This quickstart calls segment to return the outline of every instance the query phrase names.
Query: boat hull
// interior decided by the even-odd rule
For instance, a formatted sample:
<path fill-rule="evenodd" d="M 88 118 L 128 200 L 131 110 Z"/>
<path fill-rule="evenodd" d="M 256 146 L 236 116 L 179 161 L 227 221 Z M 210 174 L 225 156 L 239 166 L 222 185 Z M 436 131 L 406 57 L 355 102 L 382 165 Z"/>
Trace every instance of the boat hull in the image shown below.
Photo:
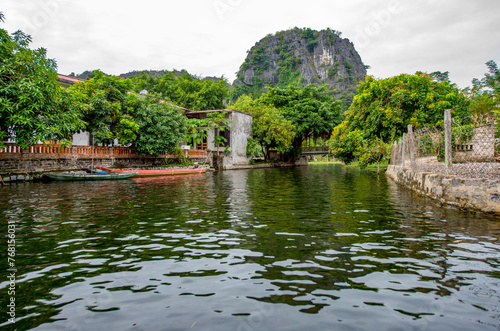
<path fill-rule="evenodd" d="M 73 174 L 69 173 L 51 173 L 45 175 L 53 180 L 66 181 L 84 181 L 107 180 L 116 180 L 129 178 L 136 175 L 134 171 L 133 173 L 108 173 L 104 174 L 98 173 Z"/>
<path fill-rule="evenodd" d="M 102 167 L 97 168 L 105 170 L 111 173 L 117 173 L 124 174 L 133 172 L 137 174 L 133 178 L 146 177 L 171 176 L 185 175 L 198 174 L 206 173 L 206 169 L 202 168 L 203 169 L 172 169 L 150 170 L 119 170 L 106 168 Z"/>

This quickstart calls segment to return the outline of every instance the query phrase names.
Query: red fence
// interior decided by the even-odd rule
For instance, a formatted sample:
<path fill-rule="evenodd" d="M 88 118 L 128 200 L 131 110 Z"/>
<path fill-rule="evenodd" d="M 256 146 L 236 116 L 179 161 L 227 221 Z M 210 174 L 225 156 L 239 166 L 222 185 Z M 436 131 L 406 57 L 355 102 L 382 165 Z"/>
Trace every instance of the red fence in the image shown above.
<path fill-rule="evenodd" d="M 127 147 L 77 146 L 76 145 L 65 147 L 55 144 L 39 144 L 32 146 L 27 149 L 22 149 L 14 143 L 4 143 L 5 147 L 0 149 L 0 159 L 13 158 L 17 159 L 48 158 L 58 159 L 77 158 L 136 158 L 155 158 L 151 156 L 143 156 L 139 154 Z M 192 158 L 205 158 L 206 154 L 205 151 L 193 150 L 187 150 L 188 156 Z M 157 158 L 174 158 L 175 156 L 162 152 Z"/>

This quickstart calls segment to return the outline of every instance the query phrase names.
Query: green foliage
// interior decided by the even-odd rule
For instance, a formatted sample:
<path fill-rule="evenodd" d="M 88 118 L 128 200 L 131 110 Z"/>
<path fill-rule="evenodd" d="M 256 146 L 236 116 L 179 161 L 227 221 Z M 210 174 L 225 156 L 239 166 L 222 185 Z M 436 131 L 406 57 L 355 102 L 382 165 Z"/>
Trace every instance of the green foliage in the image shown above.
<path fill-rule="evenodd" d="M 45 48 L 30 49 L 31 37 L 20 30 L 10 35 L 6 30 L 0 28 L 0 146 L 8 139 L 12 139 L 24 149 L 41 141 L 69 139 L 72 133 L 84 128 L 84 124 L 79 118 L 79 105 L 75 103 L 71 96 L 61 87 L 57 81 L 56 65 L 55 61 L 46 57 L 46 52 Z M 3 13 L 0 20 L 4 20 Z"/>
<path fill-rule="evenodd" d="M 253 115 L 252 128 L 252 133 L 254 140 L 250 141 L 251 146 L 247 148 L 247 152 L 255 153 L 255 148 L 258 144 L 262 148 L 262 152 L 266 160 L 269 158 L 269 150 L 274 147 L 280 152 L 284 152 L 290 147 L 295 135 L 295 128 L 290 120 L 285 119 L 281 112 L 274 107 L 269 106 L 259 101 L 252 101 L 249 96 L 241 96 L 233 107 L 236 109 Z"/>
<path fill-rule="evenodd" d="M 87 130 L 93 134 L 95 142 L 107 145 L 113 144 L 114 139 L 118 139 L 122 143 L 127 143 L 131 141 L 137 130 L 137 126 L 132 122 L 134 121 L 130 114 L 133 110 L 133 106 L 137 101 L 138 96 L 127 93 L 131 88 L 130 81 L 118 78 L 120 77 L 104 75 L 101 71 L 96 71 L 94 78 L 71 86 L 68 90 L 79 99 L 80 102 L 86 105 L 83 110 L 82 115 L 83 120 L 86 124 Z"/>
<path fill-rule="evenodd" d="M 363 133 L 359 129 L 351 131 L 345 129 L 345 123 L 343 122 L 335 128 L 332 134 L 332 139 L 328 143 L 331 153 L 338 159 L 347 164 L 355 160 L 356 155 L 362 153 L 364 143 Z"/>
<path fill-rule="evenodd" d="M 142 155 L 158 156 L 162 152 L 169 152 L 173 151 L 186 135 L 188 127 L 186 118 L 181 110 L 175 107 L 169 105 L 156 98 L 151 97 L 143 98 L 137 99 L 136 108 L 133 113 L 133 117 L 135 121 L 139 126 L 137 137 L 133 142 L 131 147 Z"/>
<path fill-rule="evenodd" d="M 353 67 L 351 63 L 346 59 L 345 60 L 344 58 L 343 63 L 349 75 L 351 74 Z"/>
<path fill-rule="evenodd" d="M 306 28 L 302 30 L 302 37 L 305 39 L 306 43 L 306 47 L 308 50 L 308 51 L 312 53 L 314 50 L 314 49 L 318 42 L 317 40 L 318 34 L 317 32 L 309 28 Z"/>
<path fill-rule="evenodd" d="M 498 101 L 500 98 L 500 71 L 497 65 L 494 61 L 489 61 L 486 63 L 489 72 L 480 80 L 476 79 L 473 80 L 473 88 L 470 94 L 471 104 L 471 114 L 473 115 L 475 123 L 479 125 L 492 122 L 496 123 L 496 137 L 500 139 L 500 105 Z"/>
<path fill-rule="evenodd" d="M 438 71 L 434 72 L 433 72 L 430 74 L 432 78 L 438 82 L 443 82 L 447 81 L 450 82 L 449 73 L 448 71 L 444 72 Z"/>
<path fill-rule="evenodd" d="M 465 144 L 471 141 L 472 138 L 474 133 L 474 127 L 476 127 L 472 124 L 465 124 L 463 125 L 456 125 L 452 126 L 451 134 L 452 136 L 452 148 L 456 148 L 457 146 Z"/>
<path fill-rule="evenodd" d="M 268 89 L 268 93 L 260 98 L 261 103 L 277 108 L 284 118 L 291 121 L 295 128 L 295 133 L 293 147 L 296 150 L 300 150 L 303 140 L 310 136 L 321 136 L 326 133 L 328 136 L 333 128 L 342 121 L 342 108 L 340 103 L 335 98 L 332 92 L 327 89 L 325 85 L 318 87 L 311 84 L 302 89 L 295 86 L 290 86 L 285 89 L 277 87 Z"/>
<path fill-rule="evenodd" d="M 163 99 L 167 99 L 180 106 L 194 110 L 220 109 L 224 108 L 224 101 L 228 98 L 230 89 L 225 79 L 212 80 L 210 79 L 200 79 L 184 72 L 180 76 L 174 72 L 168 72 L 160 77 L 153 77 L 145 75 L 131 79 L 133 90 L 139 92 L 146 89 L 150 94 L 160 95 Z"/>
<path fill-rule="evenodd" d="M 387 160 L 389 155 L 390 155 L 391 145 L 384 142 L 382 139 L 377 138 L 370 141 L 363 141 L 363 144 L 356 150 L 355 155 L 358 161 L 358 165 L 362 168 L 366 167 L 371 164 L 377 163 L 377 174 L 380 170 L 380 165 L 383 160 Z"/>
<path fill-rule="evenodd" d="M 448 82 L 437 82 L 428 74 L 418 72 L 414 75 L 408 75 L 404 74 L 394 77 L 378 80 L 368 76 L 366 81 L 358 86 L 358 93 L 355 97 L 350 107 L 345 113 L 346 118 L 342 124 L 335 128 L 331 138 L 332 154 L 346 162 L 350 162 L 354 160 L 358 152 L 358 146 L 346 141 L 353 138 L 351 133 L 356 131 L 357 138 L 370 142 L 378 138 L 389 142 L 401 136 L 406 130 L 408 124 L 412 124 L 415 128 L 428 124 L 432 125 L 442 123 L 444 110 L 451 109 L 455 117 L 465 117 L 468 113 L 468 102 L 465 96 L 455 87 Z"/>
<path fill-rule="evenodd" d="M 339 70 L 338 67 L 330 67 L 328 71 L 328 77 L 331 79 L 333 79 L 336 74 L 337 74 Z"/>
<path fill-rule="evenodd" d="M 117 139 L 120 144 L 127 144 L 133 141 L 137 138 L 137 134 L 139 130 L 139 126 L 130 115 L 124 115 L 120 120 L 117 126 Z"/>
<path fill-rule="evenodd" d="M 259 144 L 259 140 L 250 137 L 248 138 L 247 139 L 247 148 L 246 153 L 247 157 L 252 158 L 256 158 L 265 157 L 262 146 Z"/>
<path fill-rule="evenodd" d="M 444 132 L 436 127 L 434 126 L 427 126 L 419 129 L 415 134 L 414 140 L 416 149 L 416 155 L 419 157 L 442 155 L 444 158 Z"/>
<path fill-rule="evenodd" d="M 500 95 L 500 71 L 495 61 L 491 60 L 486 63 L 486 65 L 488 68 L 488 73 L 486 73 L 484 77 L 480 80 L 474 78 L 473 83 L 474 87 L 482 92 L 485 92 L 491 95 Z"/>
<path fill-rule="evenodd" d="M 225 112 L 212 112 L 207 114 L 206 122 L 209 129 L 214 129 L 214 132 L 219 133 L 226 131 L 231 129 L 231 125 L 232 121 L 230 121 Z M 227 140 L 225 137 L 219 134 L 215 134 L 213 142 L 217 149 L 217 152 L 219 152 L 219 146 L 226 146 Z"/>
<path fill-rule="evenodd" d="M 316 45 L 317 45 L 318 41 L 316 40 L 310 40 L 310 41 L 306 43 L 308 44 L 306 46 L 309 51 L 309 52 L 313 52 Z"/>
<path fill-rule="evenodd" d="M 190 118 L 192 119 L 188 119 L 188 126 L 187 133 L 185 139 L 187 143 L 193 146 L 196 144 L 201 144 L 204 139 L 208 137 L 208 133 L 207 132 L 209 128 L 206 120 L 204 119 Z"/>

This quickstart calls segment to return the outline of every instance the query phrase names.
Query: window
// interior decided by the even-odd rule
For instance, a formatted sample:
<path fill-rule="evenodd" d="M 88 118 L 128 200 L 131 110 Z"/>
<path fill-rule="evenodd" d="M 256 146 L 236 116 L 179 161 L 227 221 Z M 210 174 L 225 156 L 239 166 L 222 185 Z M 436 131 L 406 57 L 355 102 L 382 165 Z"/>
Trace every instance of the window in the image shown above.
<path fill-rule="evenodd" d="M 230 147 L 230 141 L 231 131 L 229 130 L 220 131 L 216 130 L 218 131 L 217 135 L 220 136 L 224 137 L 226 139 L 226 143 L 222 142 L 220 146 L 223 147 Z"/>

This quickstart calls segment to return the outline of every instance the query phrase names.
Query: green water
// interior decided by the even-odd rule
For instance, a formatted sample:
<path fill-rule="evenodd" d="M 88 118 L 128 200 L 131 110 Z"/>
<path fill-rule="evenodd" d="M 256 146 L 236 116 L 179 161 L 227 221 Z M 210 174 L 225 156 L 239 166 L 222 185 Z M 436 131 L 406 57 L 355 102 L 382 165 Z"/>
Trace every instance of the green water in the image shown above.
<path fill-rule="evenodd" d="M 0 209 L 1 233 L 8 234 L 8 222 L 15 225 L 15 295 L 9 295 L 7 236 L 2 236 L 0 293 L 2 308 L 1 327 L 6 329 L 67 330 L 492 330 L 500 329 L 500 220 L 441 206 L 432 201 L 414 196 L 373 172 L 342 168 L 338 165 L 316 165 L 291 169 L 240 170 L 189 176 L 130 179 L 121 181 L 29 183 L 0 186 Z M 9 323 L 6 308 L 11 297 L 15 297 L 15 324 Z"/>

